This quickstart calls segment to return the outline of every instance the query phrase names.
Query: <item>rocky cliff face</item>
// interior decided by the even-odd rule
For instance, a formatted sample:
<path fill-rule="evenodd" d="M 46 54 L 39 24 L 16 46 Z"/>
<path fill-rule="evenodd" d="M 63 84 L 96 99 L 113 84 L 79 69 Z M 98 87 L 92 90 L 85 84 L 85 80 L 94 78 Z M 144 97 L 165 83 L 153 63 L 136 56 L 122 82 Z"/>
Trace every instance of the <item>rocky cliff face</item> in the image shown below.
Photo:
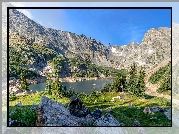
<path fill-rule="evenodd" d="M 101 43 L 101 42 L 94 39 L 92 37 L 88 38 L 84 35 L 78 35 L 74 33 L 58 30 L 53 29 L 44 27 L 30 19 L 23 14 L 16 10 L 12 9 L 10 10 L 9 19 L 9 33 L 18 33 L 18 34 L 30 39 L 32 42 L 37 43 L 40 45 L 45 45 L 59 53 L 66 57 L 73 57 L 74 55 L 78 55 L 82 57 L 82 58 L 89 57 L 92 62 L 107 66 L 109 64 L 106 62 L 109 51 L 109 49 Z"/>
<path fill-rule="evenodd" d="M 129 66 L 130 66 L 131 63 L 135 62 L 139 65 L 141 66 L 145 65 L 146 67 L 151 68 L 156 65 L 160 63 L 162 61 L 171 57 L 171 30 L 172 29 L 168 28 L 161 27 L 157 29 L 152 28 L 145 33 L 147 34 L 145 34 L 141 44 L 140 44 L 136 42 L 132 42 L 125 46 L 113 46 L 111 50 L 112 52 L 112 57 L 115 57 L 115 61 L 119 61 L 121 62 L 114 67 L 122 68 L 125 68 Z"/>
<path fill-rule="evenodd" d="M 120 46 L 116 45 L 112 47 L 108 43 L 105 47 L 101 42 L 94 39 L 92 37 L 88 38 L 84 35 L 79 35 L 70 32 L 48 28 L 44 27 L 32 20 L 25 16 L 25 15 L 14 9 L 10 9 L 9 16 L 9 31 L 10 35 L 18 35 L 23 36 L 24 40 L 26 38 L 29 42 L 34 43 L 41 47 L 45 47 L 52 50 L 56 53 L 60 54 L 67 58 L 82 57 L 80 58 L 86 59 L 90 62 L 99 66 L 105 66 L 112 67 L 117 69 L 128 68 L 134 61 L 139 65 L 145 66 L 149 69 L 152 68 L 165 59 L 170 58 L 171 56 L 171 29 L 169 28 L 161 27 L 157 29 L 152 28 L 146 32 L 143 39 L 141 44 L 136 42 L 132 42 L 124 46 Z M 15 36 L 10 36 L 10 43 L 13 44 L 13 42 L 20 43 L 22 40 L 15 39 Z M 43 68 L 48 65 L 44 63 L 45 64 L 38 68 Z M 48 60 L 43 60 L 46 62 Z"/>

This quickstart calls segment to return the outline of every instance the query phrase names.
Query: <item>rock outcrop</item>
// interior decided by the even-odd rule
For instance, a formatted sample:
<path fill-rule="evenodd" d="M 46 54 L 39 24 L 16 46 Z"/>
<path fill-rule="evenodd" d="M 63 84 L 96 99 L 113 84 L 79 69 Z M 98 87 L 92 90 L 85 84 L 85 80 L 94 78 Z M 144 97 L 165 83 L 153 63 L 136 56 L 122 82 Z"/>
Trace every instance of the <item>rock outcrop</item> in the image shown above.
<path fill-rule="evenodd" d="M 81 117 L 76 116 L 70 113 L 70 111 L 64 107 L 64 105 L 58 102 L 53 101 L 48 98 L 45 96 L 43 96 L 39 105 L 38 106 L 38 112 L 37 117 L 38 115 L 37 125 L 40 126 L 89 126 L 93 125 L 98 126 L 119 126 L 124 125 L 123 123 L 119 123 L 112 115 L 108 113 L 101 117 L 101 111 L 97 111 L 100 109 L 98 109 L 92 113 L 91 112 L 86 115 L 86 116 Z M 73 97 L 72 95 L 69 105 L 72 105 L 71 103 L 75 101 L 76 102 L 81 102 L 75 95 Z M 74 108 L 79 108 L 79 106 L 82 103 L 76 103 L 77 106 L 73 107 Z M 81 108 L 83 106 L 80 106 L 80 107 Z M 73 113 L 75 111 L 71 112 Z M 72 104 L 74 105 L 76 104 Z M 80 112 L 79 110 L 78 112 Z M 94 114 L 95 113 L 97 114 Z"/>

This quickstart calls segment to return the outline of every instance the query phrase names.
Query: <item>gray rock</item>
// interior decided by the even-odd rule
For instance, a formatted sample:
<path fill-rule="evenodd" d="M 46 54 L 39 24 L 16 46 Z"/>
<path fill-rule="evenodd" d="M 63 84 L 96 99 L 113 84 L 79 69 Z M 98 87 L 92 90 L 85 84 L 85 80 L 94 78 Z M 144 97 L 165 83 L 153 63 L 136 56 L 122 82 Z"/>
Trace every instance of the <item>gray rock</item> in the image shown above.
<path fill-rule="evenodd" d="M 20 107 L 23 106 L 22 102 L 20 102 L 16 105 Z"/>
<path fill-rule="evenodd" d="M 85 117 L 85 121 L 87 125 L 89 125 L 93 123 L 96 119 L 90 114 L 89 114 Z"/>
<path fill-rule="evenodd" d="M 98 126 L 122 126 L 111 114 L 107 113 L 105 115 L 95 121 L 94 124 L 96 124 Z"/>
<path fill-rule="evenodd" d="M 102 113 L 102 111 L 98 109 L 95 110 L 95 111 L 91 113 L 91 117 L 92 116 L 96 119 L 100 118 Z"/>
<path fill-rule="evenodd" d="M 19 89 L 18 89 L 12 93 L 16 94 L 14 95 L 19 94 L 23 93 L 23 91 Z"/>
<path fill-rule="evenodd" d="M 134 126 L 141 126 L 141 124 L 139 123 L 140 122 L 135 119 L 133 125 Z"/>
<path fill-rule="evenodd" d="M 108 113 L 109 113 L 113 110 L 110 108 L 109 108 L 105 111 Z"/>
<path fill-rule="evenodd" d="M 169 109 L 165 109 L 164 114 L 167 119 L 171 120 L 171 108 L 167 108 Z"/>
<path fill-rule="evenodd" d="M 39 105 L 34 103 L 30 108 L 31 110 L 36 111 L 37 111 L 38 107 L 38 106 Z"/>
<path fill-rule="evenodd" d="M 144 113 L 149 114 L 151 113 L 151 111 L 150 107 L 145 107 L 143 111 Z"/>
<path fill-rule="evenodd" d="M 20 127 L 26 126 L 26 124 L 22 122 L 15 120 L 14 120 L 10 118 L 9 119 L 9 126 L 13 127 L 22 126 Z"/>

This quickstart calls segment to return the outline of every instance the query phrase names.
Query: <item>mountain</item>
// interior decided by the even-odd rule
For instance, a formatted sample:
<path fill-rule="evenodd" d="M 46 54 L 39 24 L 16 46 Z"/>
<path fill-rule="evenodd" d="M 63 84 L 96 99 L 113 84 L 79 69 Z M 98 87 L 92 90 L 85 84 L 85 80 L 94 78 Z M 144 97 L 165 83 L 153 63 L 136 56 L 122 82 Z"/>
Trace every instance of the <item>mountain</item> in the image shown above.
<path fill-rule="evenodd" d="M 85 67 L 89 67 L 83 62 L 87 61 L 93 65 L 105 67 L 109 67 L 117 69 L 128 69 L 133 62 L 135 62 L 140 66 L 144 66 L 148 69 L 154 68 L 158 64 L 164 60 L 171 58 L 171 28 L 163 27 L 156 29 L 152 28 L 148 30 L 145 34 L 141 44 L 136 42 L 132 42 L 126 45 L 122 46 L 115 45 L 111 47 L 109 42 L 105 47 L 101 42 L 94 39 L 92 37 L 88 38 L 83 34 L 79 35 L 70 32 L 48 28 L 42 26 L 34 21 L 30 19 L 22 13 L 14 9 L 10 9 L 9 14 L 9 35 L 10 48 L 13 48 L 13 51 L 19 52 L 13 44 L 22 44 L 25 49 L 23 53 L 26 54 L 26 62 L 24 67 L 33 70 L 37 72 L 41 71 L 41 74 L 46 69 L 50 70 L 54 70 L 54 67 L 47 61 L 51 61 L 54 58 L 59 55 L 63 57 L 65 61 L 62 66 L 63 70 L 60 72 L 67 72 L 69 77 L 73 71 L 74 73 L 75 67 L 72 67 L 69 59 L 80 59 L 83 63 L 77 66 L 77 70 L 86 71 Z M 99 73 L 99 70 L 95 71 Z M 39 50 L 35 49 L 39 48 Z M 31 51 L 31 53 L 27 51 Z"/>
<path fill-rule="evenodd" d="M 138 65 L 142 66 L 144 65 L 149 68 L 152 68 L 164 60 L 170 58 L 171 56 L 171 29 L 169 28 L 161 27 L 157 29 L 152 28 L 146 32 L 143 39 L 141 44 L 140 44 L 136 42 L 132 42 L 127 45 L 123 46 L 113 46 L 111 50 L 113 52 L 112 54 L 114 58 L 115 56 L 116 61 L 122 61 L 116 67 L 120 68 L 123 67 L 125 68 L 131 65 L 132 62 L 134 62 L 138 63 Z"/>

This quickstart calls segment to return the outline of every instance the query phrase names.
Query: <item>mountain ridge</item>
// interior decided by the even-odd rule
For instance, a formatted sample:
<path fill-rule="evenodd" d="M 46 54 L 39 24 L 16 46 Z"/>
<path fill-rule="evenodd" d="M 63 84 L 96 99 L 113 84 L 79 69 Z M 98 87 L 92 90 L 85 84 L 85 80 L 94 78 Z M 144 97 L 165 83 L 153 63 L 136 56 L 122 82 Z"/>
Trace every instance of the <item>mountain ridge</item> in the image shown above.
<path fill-rule="evenodd" d="M 99 41 L 96 40 L 91 37 L 87 38 L 84 34 L 78 35 L 75 33 L 49 28 L 42 26 L 34 21 L 30 19 L 22 13 L 14 9 L 10 9 L 9 20 L 9 34 L 16 34 L 23 35 L 24 37 L 29 39 L 32 43 L 36 43 L 40 46 L 45 46 L 48 48 L 53 50 L 59 54 L 63 55 L 63 57 L 70 58 L 81 57 L 81 58 L 99 66 L 110 67 L 118 69 L 129 69 L 130 65 L 135 61 L 140 67 L 145 65 L 148 70 L 152 68 L 161 62 L 165 59 L 170 58 L 171 44 L 171 28 L 161 27 L 157 29 L 153 28 L 149 29 L 145 34 L 141 44 L 135 42 L 131 42 L 126 45 L 122 46 L 111 46 L 110 43 L 105 46 Z M 46 65 L 43 66 L 42 70 Z M 10 39 L 12 42 L 11 36 Z"/>

